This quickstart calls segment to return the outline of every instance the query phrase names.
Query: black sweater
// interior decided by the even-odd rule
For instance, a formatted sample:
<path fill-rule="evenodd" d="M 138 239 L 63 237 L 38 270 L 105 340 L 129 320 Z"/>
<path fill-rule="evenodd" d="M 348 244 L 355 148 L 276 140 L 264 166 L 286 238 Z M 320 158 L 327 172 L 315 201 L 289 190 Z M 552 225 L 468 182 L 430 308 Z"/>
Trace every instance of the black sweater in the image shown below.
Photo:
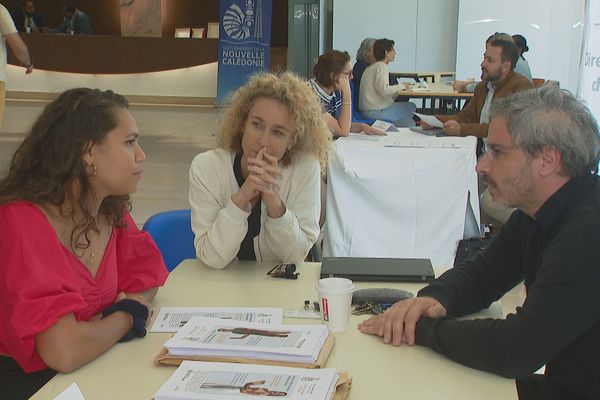
<path fill-rule="evenodd" d="M 470 367 L 512 378 L 525 377 L 546 364 L 546 380 L 560 399 L 600 399 L 600 257 L 600 179 L 595 175 L 570 180 L 545 203 L 533 218 L 517 210 L 486 249 L 471 261 L 450 270 L 419 292 L 418 296 L 433 296 L 445 306 L 449 316 L 435 320 L 424 318 L 417 323 L 416 344 L 427 346 L 455 361 Z M 453 318 L 474 312 L 487 307 L 524 279 L 527 295 L 522 307 L 504 319 L 483 319 L 460 321 Z"/>

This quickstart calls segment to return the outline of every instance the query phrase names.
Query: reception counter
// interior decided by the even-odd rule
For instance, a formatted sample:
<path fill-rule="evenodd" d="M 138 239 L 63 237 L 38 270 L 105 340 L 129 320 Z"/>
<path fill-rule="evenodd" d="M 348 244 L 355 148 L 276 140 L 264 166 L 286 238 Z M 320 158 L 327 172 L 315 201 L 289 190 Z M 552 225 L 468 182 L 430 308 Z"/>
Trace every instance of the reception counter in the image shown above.
<path fill-rule="evenodd" d="M 213 63 L 218 60 L 218 39 L 211 39 L 107 36 L 101 35 L 81 35 L 75 36 L 52 34 L 20 34 L 29 50 L 36 69 L 59 72 L 94 74 L 122 74 L 154 72 L 178 69 Z M 286 69 L 287 48 L 271 48 L 271 70 Z M 15 57 L 9 51 L 9 64 L 20 65 Z"/>

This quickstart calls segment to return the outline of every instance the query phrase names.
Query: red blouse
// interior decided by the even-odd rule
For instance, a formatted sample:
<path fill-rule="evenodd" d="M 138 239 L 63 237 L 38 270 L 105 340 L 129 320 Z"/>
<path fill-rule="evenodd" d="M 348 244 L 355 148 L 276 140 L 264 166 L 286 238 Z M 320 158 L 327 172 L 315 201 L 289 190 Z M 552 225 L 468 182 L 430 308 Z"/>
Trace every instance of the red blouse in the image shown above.
<path fill-rule="evenodd" d="M 125 215 L 126 228 L 114 228 L 96 276 L 92 276 L 84 264 L 60 243 L 55 231 L 43 212 L 35 205 L 29 202 L 17 201 L 0 206 L 0 353 L 9 354 L 27 372 L 33 372 L 47 367 L 35 351 L 35 336 L 57 323 L 62 316 L 73 313 L 77 320 L 87 321 L 113 303 L 118 292 L 138 292 L 163 285 L 166 280 L 168 273 L 158 249 L 148 233 L 139 231 L 129 213 Z"/>

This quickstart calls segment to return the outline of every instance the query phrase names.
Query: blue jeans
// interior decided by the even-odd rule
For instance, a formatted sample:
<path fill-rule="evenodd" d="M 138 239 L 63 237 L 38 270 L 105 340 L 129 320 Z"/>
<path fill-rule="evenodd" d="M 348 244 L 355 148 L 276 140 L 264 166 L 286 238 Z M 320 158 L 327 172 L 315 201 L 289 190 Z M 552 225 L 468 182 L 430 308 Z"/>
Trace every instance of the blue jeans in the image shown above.
<path fill-rule="evenodd" d="M 415 122 L 413 119 L 413 115 L 416 110 L 415 104 L 408 102 L 401 102 L 399 103 L 394 103 L 385 109 L 377 110 L 362 110 L 360 114 L 363 117 L 369 119 L 376 119 L 391 122 L 398 127 L 408 127 L 415 126 Z"/>

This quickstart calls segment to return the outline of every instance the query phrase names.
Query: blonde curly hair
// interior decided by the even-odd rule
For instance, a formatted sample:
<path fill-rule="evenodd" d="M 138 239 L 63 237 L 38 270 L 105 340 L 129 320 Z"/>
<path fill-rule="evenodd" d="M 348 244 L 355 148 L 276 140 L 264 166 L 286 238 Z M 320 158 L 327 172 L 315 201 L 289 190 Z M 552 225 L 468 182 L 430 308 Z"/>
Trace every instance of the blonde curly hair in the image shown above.
<path fill-rule="evenodd" d="M 292 72 L 283 72 L 279 73 L 260 73 L 252 76 L 246 84 L 234 93 L 229 106 L 220 122 L 219 131 L 221 146 L 233 152 L 242 153 L 242 134 L 247 117 L 258 98 L 268 98 L 279 102 L 288 108 L 291 124 L 294 129 L 291 140 L 291 148 L 283 157 L 281 161 L 284 166 L 291 164 L 296 154 L 300 152 L 306 152 L 314 155 L 324 170 L 332 139 L 331 134 L 327 126 L 319 99 L 307 82 Z"/>

